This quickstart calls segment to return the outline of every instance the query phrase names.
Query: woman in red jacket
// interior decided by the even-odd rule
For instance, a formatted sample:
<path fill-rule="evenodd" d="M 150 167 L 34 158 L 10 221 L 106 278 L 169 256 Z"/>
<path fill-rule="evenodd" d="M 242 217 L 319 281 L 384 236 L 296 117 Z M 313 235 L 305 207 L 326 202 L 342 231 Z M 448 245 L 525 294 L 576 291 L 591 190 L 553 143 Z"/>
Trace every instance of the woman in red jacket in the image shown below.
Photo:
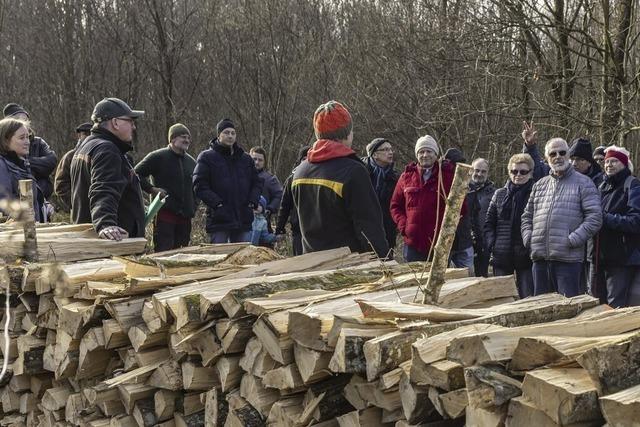
<path fill-rule="evenodd" d="M 416 140 L 415 151 L 417 161 L 410 164 L 406 167 L 399 179 L 392 197 L 390 208 L 393 219 L 403 237 L 405 243 L 403 253 L 406 261 L 426 261 L 432 247 L 438 235 L 445 209 L 446 199 L 451 187 L 456 167 L 447 162 L 442 163 L 437 161 L 441 151 L 434 138 L 428 134 Z"/>

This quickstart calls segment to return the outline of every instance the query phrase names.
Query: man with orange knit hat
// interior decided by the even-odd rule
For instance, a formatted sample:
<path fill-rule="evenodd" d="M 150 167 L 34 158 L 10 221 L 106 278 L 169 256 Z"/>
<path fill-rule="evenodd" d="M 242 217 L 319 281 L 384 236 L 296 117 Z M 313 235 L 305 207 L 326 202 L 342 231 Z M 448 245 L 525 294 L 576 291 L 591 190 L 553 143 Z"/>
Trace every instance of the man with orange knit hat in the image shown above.
<path fill-rule="evenodd" d="M 351 115 L 343 105 L 336 101 L 330 101 L 319 106 L 314 115 L 313 121 L 314 129 L 317 140 L 308 152 L 307 159 L 296 168 L 292 183 L 293 200 L 298 214 L 304 253 L 348 246 L 353 252 L 364 252 L 375 251 L 379 257 L 384 258 L 388 256 L 389 249 L 384 230 L 380 205 L 365 166 L 352 149 L 353 136 Z"/>

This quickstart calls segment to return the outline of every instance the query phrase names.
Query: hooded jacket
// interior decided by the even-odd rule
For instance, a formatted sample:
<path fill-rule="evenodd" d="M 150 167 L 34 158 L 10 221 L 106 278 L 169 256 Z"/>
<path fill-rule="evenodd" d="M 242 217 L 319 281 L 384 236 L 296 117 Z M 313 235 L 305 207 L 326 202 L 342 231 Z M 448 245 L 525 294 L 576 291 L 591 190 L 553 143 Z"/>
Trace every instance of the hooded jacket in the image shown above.
<path fill-rule="evenodd" d="M 36 221 L 41 221 L 42 215 L 42 205 L 44 201 L 44 197 L 36 183 L 31 171 L 28 160 L 26 161 L 20 158 L 13 152 L 4 155 L 0 155 L 0 200 L 7 198 L 10 199 L 20 199 L 19 181 L 28 179 L 33 181 L 34 216 Z"/>
<path fill-rule="evenodd" d="M 253 207 L 257 206 L 262 191 L 263 183 L 259 176 L 252 159 L 237 143 L 230 147 L 224 146 L 215 139 L 210 142 L 210 148 L 200 153 L 197 159 L 193 175 L 193 190 L 197 197 L 207 205 L 207 213 L 206 232 L 211 233 L 222 231 L 230 232 L 241 231 L 250 231 L 253 220 Z"/>
<path fill-rule="evenodd" d="M 127 153 L 132 150 L 132 144 L 122 141 L 109 131 L 102 129 L 95 129 L 81 144 L 71 160 L 71 218 L 74 223 L 92 223 L 97 233 L 107 226 L 118 226 L 126 230 L 130 237 L 145 237 L 145 211 L 140 184 Z"/>
<path fill-rule="evenodd" d="M 382 211 L 383 223 L 388 244 L 390 248 L 395 247 L 396 243 L 397 229 L 390 212 L 391 198 L 395 189 L 399 176 L 399 175 L 394 169 L 392 164 L 389 170 L 384 177 L 380 191 L 377 195 Z M 362 159 L 368 171 L 373 186 L 376 178 L 375 169 L 371 162 L 375 161 L 370 157 L 366 157 Z"/>
<path fill-rule="evenodd" d="M 401 175 L 396 186 L 391 202 L 391 215 L 404 239 L 405 244 L 422 253 L 428 254 L 439 232 L 445 210 L 446 200 L 452 185 L 455 170 L 453 165 L 448 162 L 442 162 L 442 171 L 437 161 L 433 166 L 430 177 L 424 183 L 423 178 L 424 169 L 416 163 L 409 164 Z M 439 202 L 439 211 L 437 208 Z"/>
<path fill-rule="evenodd" d="M 293 200 L 298 214 L 303 246 L 305 253 L 348 246 L 353 252 L 369 252 L 373 249 L 379 257 L 386 258 L 389 250 L 383 226 L 381 208 L 369 177 L 367 169 L 352 149 L 336 141 L 330 140 L 318 140 L 308 152 L 307 159 L 296 168 L 292 183 Z"/>

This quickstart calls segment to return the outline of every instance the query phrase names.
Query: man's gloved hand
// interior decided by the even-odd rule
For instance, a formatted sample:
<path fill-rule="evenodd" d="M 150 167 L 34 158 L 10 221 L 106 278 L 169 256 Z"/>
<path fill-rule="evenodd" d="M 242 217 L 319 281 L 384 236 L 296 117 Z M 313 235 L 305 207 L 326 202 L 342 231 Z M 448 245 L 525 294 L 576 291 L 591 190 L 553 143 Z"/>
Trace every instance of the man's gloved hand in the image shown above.
<path fill-rule="evenodd" d="M 160 198 L 163 198 L 167 196 L 167 191 L 161 188 L 157 187 L 152 187 L 152 192 L 154 195 L 160 194 Z"/>
<path fill-rule="evenodd" d="M 121 241 L 123 239 L 128 237 L 127 231 L 120 227 L 116 226 L 109 226 L 102 229 L 99 233 L 99 238 L 117 241 Z"/>

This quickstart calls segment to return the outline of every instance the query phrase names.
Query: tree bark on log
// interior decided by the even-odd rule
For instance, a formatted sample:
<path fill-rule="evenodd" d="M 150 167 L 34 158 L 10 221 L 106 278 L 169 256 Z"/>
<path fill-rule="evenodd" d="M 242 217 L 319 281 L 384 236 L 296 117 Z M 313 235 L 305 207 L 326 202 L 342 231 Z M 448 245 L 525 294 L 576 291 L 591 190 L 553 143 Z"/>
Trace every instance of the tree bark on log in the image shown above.
<path fill-rule="evenodd" d="M 453 244 L 463 202 L 468 190 L 468 184 L 471 177 L 470 173 L 472 169 L 471 165 L 461 163 L 457 163 L 453 182 L 446 202 L 446 206 L 440 231 L 434 249 L 434 256 L 428 281 L 424 289 L 423 304 L 436 304 L 438 300 L 441 288 L 445 280 L 444 274 L 449 263 L 449 256 L 451 248 Z"/>

